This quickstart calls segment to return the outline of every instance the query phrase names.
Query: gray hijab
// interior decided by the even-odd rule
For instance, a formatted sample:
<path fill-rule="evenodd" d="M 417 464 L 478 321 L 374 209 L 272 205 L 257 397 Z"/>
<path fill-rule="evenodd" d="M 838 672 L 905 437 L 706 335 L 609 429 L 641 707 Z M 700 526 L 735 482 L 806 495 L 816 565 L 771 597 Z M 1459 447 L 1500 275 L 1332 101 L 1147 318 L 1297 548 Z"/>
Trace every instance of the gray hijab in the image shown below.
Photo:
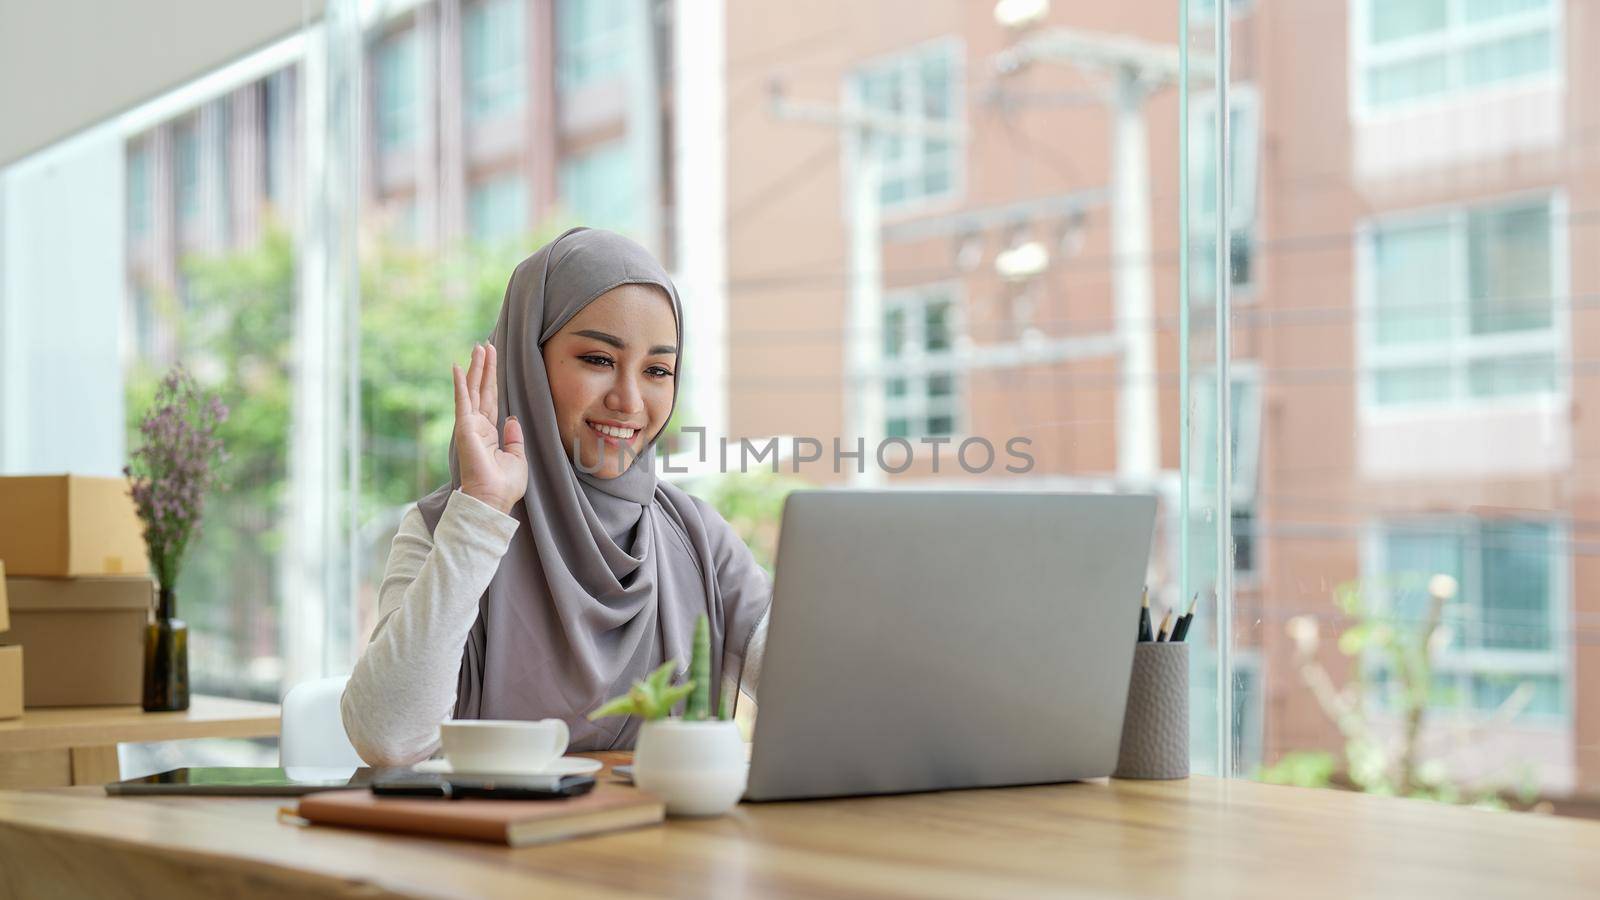
<path fill-rule="evenodd" d="M 678 293 L 660 264 L 640 245 L 612 232 L 580 228 L 568 231 L 524 260 L 513 272 L 492 337 L 498 359 L 499 428 L 511 414 L 523 425 L 529 469 L 528 491 L 511 513 L 521 523 L 480 602 L 479 614 L 464 646 L 454 714 L 456 718 L 511 719 L 563 718 L 570 727 L 574 751 L 632 747 L 639 726 L 633 717 L 588 721 L 587 713 L 668 659 L 676 659 L 680 673 L 689 665 L 695 621 L 704 612 L 711 623 L 713 699 L 719 694 L 725 673 L 737 683 L 751 636 L 770 603 L 770 581 L 733 529 L 708 504 L 655 477 L 653 442 L 620 477 L 604 480 L 578 470 L 561 442 L 541 347 L 589 302 L 621 284 L 649 284 L 661 288 L 672 302 L 681 353 L 676 371 L 682 376 L 682 314 Z M 418 501 L 426 526 L 433 532 L 460 477 L 453 439 L 450 450 L 451 482 Z"/>

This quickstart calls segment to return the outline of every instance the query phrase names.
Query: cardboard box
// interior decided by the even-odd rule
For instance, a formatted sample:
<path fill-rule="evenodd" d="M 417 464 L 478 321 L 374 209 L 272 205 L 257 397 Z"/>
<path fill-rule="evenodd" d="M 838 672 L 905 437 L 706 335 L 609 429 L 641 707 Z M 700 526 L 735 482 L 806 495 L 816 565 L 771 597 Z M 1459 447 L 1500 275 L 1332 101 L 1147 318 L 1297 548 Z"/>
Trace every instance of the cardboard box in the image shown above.
<path fill-rule="evenodd" d="M 24 686 L 22 661 L 23 651 L 20 646 L 0 646 L 0 720 L 19 717 L 23 711 Z"/>
<path fill-rule="evenodd" d="M 57 475 L 0 477 L 0 559 L 5 559 L 8 575 L 59 577 L 114 575 L 141 575 L 148 572 L 148 558 L 143 539 L 143 530 L 125 478 Z"/>
<path fill-rule="evenodd" d="M 5 642 L 19 645 L 27 651 L 28 671 L 23 700 L 25 707 L 123 705 L 142 703 L 144 640 L 156 598 L 155 582 L 147 577 L 100 577 L 67 579 L 13 578 L 6 579 L 11 607 L 11 628 Z"/>
<path fill-rule="evenodd" d="M 5 588 L 5 570 L 3 560 L 0 560 L 0 632 L 8 631 L 9 625 L 7 594 Z"/>

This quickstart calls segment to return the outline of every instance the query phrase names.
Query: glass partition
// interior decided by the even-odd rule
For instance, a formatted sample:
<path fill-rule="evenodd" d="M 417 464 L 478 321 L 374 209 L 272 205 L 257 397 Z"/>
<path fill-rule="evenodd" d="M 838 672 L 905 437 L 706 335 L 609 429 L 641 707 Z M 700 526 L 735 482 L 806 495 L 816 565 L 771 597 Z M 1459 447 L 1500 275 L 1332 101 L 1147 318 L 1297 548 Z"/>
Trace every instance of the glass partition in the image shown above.
<path fill-rule="evenodd" d="M 1203 178 L 1232 177 L 1224 230 L 1231 240 L 1231 291 L 1222 292 L 1229 347 L 1232 553 L 1232 773 L 1250 778 L 1522 809 L 1592 810 L 1598 746 L 1581 678 L 1593 623 L 1589 532 L 1597 483 L 1582 405 L 1596 384 L 1583 348 L 1595 345 L 1582 247 L 1595 239 L 1579 75 L 1587 23 L 1556 0 L 1507 3 L 1353 1 L 1346 4 L 1225 3 L 1223 33 L 1231 46 L 1224 162 Z M 1191 94 L 1193 119 L 1214 118 L 1215 99 Z M 1219 159 L 1190 144 L 1190 171 Z M 1209 199 L 1191 192 L 1192 206 L 1209 213 Z"/>

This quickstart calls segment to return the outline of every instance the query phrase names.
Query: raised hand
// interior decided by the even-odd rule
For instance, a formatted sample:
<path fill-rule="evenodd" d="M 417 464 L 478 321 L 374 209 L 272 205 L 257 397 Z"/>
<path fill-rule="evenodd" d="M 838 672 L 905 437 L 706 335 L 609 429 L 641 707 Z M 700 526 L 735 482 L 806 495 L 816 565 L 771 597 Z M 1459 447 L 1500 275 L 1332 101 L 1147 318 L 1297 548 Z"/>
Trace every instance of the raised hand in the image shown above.
<path fill-rule="evenodd" d="M 452 364 L 455 404 L 455 446 L 462 491 L 508 514 L 525 493 L 528 475 L 522 428 L 516 417 L 507 417 L 502 441 L 497 433 L 498 413 L 496 351 L 491 342 L 474 346 L 468 370 L 464 374 L 458 365 Z"/>

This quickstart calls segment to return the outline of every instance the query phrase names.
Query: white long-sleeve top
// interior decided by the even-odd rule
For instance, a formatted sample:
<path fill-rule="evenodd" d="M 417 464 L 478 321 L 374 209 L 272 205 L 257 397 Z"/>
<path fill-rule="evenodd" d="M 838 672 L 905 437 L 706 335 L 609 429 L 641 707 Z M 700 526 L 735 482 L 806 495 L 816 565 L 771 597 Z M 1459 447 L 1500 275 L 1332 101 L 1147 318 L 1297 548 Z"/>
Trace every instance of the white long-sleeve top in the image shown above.
<path fill-rule="evenodd" d="M 341 699 L 342 720 L 351 743 L 363 759 L 374 766 L 405 766 L 430 757 L 439 747 L 439 724 L 450 719 L 455 704 L 462 650 L 479 612 L 479 600 L 493 578 L 519 524 L 518 520 L 459 490 L 452 493 L 432 535 L 416 505 L 407 510 L 394 539 L 379 590 L 379 617 L 369 644 L 357 663 Z M 753 696 L 761 667 L 767 623 L 764 615 L 752 637 L 741 681 L 742 691 Z"/>

